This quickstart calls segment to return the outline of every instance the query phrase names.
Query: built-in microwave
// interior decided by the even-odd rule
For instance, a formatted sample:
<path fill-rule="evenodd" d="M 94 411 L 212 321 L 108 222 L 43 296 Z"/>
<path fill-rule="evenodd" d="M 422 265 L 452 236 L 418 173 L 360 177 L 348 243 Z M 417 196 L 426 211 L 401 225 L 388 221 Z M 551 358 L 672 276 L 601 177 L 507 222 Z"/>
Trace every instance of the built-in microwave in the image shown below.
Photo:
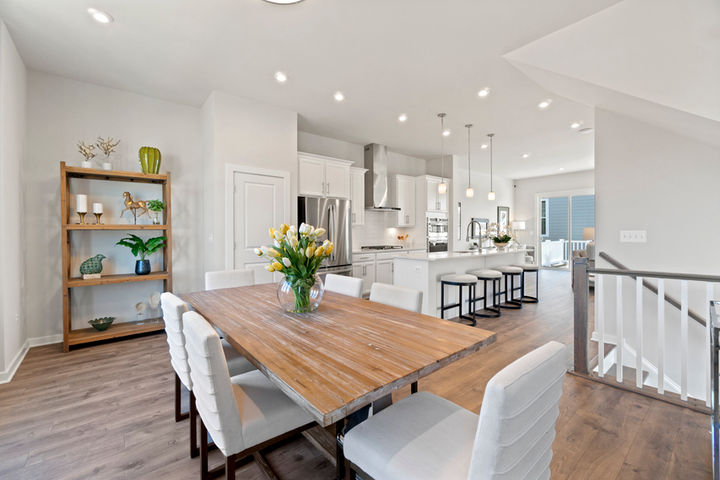
<path fill-rule="evenodd" d="M 427 252 L 443 252 L 448 251 L 448 219 L 446 215 L 434 213 L 427 215 Z"/>

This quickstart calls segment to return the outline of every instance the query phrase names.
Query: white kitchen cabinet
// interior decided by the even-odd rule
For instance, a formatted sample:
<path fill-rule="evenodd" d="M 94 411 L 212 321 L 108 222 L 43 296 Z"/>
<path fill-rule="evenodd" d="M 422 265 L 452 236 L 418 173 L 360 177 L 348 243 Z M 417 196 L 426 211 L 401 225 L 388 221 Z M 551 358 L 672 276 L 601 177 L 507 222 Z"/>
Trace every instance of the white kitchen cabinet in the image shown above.
<path fill-rule="evenodd" d="M 352 167 L 350 169 L 350 189 L 351 209 L 352 225 L 364 225 L 365 215 L 364 185 L 365 181 L 365 173 L 368 169 Z"/>
<path fill-rule="evenodd" d="M 375 281 L 375 262 L 353 263 L 353 268 L 352 277 L 363 279 L 363 295 L 369 294 L 372 285 Z"/>
<path fill-rule="evenodd" d="M 350 166 L 352 162 L 319 155 L 304 153 L 298 153 L 298 195 L 329 197 L 346 199 L 350 198 Z"/>
<path fill-rule="evenodd" d="M 421 202 L 417 202 L 424 206 L 426 212 L 447 212 L 448 208 L 448 194 L 438 194 L 438 187 L 442 180 L 440 177 L 428 176 L 421 176 L 417 178 L 416 186 L 417 188 L 417 194 L 420 198 Z M 445 181 L 448 185 L 448 192 L 450 189 L 450 181 L 446 178 Z"/>
<path fill-rule="evenodd" d="M 396 204 L 399 208 L 397 226 L 402 227 L 415 226 L 416 201 L 415 193 L 416 189 L 416 183 L 415 178 L 403 175 L 395 175 L 395 186 Z"/>
<path fill-rule="evenodd" d="M 393 260 L 385 260 L 383 261 L 377 261 L 376 266 L 375 277 L 377 282 L 382 283 L 389 284 L 393 285 Z"/>

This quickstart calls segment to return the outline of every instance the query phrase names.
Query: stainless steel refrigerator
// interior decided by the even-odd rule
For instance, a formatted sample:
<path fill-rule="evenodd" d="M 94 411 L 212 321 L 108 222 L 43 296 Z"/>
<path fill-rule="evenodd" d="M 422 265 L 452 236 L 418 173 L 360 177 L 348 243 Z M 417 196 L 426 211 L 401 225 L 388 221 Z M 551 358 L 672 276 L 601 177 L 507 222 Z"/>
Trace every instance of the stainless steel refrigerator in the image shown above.
<path fill-rule="evenodd" d="M 319 238 L 320 243 L 328 238 L 335 246 L 333 252 L 323 263 L 319 271 L 321 275 L 331 273 L 350 276 L 352 272 L 352 241 L 351 204 L 349 200 L 326 198 L 305 197 L 301 196 L 298 199 L 298 227 L 302 222 L 318 227 L 326 228 L 326 234 Z"/>

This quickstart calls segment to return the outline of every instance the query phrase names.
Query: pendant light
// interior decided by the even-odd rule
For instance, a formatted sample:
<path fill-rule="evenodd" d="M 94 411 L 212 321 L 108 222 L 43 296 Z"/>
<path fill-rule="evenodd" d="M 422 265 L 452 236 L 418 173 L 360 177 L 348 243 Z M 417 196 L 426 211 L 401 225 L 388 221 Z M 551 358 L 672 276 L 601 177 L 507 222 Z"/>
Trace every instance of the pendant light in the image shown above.
<path fill-rule="evenodd" d="M 468 144 L 467 154 L 468 160 L 468 185 L 466 189 L 466 197 L 471 199 L 474 195 L 474 190 L 471 186 L 471 156 L 470 133 L 470 129 L 474 126 L 471 124 L 466 124 L 465 127 L 467 128 Z"/>
<path fill-rule="evenodd" d="M 444 119 L 447 113 L 438 113 L 437 115 L 440 119 L 441 127 L 440 131 L 441 133 L 440 137 L 441 141 L 441 177 L 442 175 L 441 182 L 438 186 L 438 193 L 442 195 L 447 194 L 447 184 L 444 177 L 444 131 L 445 133 L 444 124 Z"/>
<path fill-rule="evenodd" d="M 494 133 L 489 133 L 487 136 L 489 137 L 490 157 L 490 190 L 488 194 L 488 200 L 494 201 L 496 197 L 495 193 L 493 189 L 493 139 Z"/>

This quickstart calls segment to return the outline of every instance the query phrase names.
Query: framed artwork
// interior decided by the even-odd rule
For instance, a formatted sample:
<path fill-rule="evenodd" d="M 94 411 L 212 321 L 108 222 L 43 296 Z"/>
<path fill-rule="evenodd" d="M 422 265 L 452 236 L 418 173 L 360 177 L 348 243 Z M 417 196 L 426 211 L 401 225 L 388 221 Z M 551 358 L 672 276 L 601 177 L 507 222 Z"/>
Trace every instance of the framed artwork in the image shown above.
<path fill-rule="evenodd" d="M 509 227 L 509 207 L 499 206 L 497 208 L 497 221 L 499 229 L 503 231 L 507 231 Z"/>

